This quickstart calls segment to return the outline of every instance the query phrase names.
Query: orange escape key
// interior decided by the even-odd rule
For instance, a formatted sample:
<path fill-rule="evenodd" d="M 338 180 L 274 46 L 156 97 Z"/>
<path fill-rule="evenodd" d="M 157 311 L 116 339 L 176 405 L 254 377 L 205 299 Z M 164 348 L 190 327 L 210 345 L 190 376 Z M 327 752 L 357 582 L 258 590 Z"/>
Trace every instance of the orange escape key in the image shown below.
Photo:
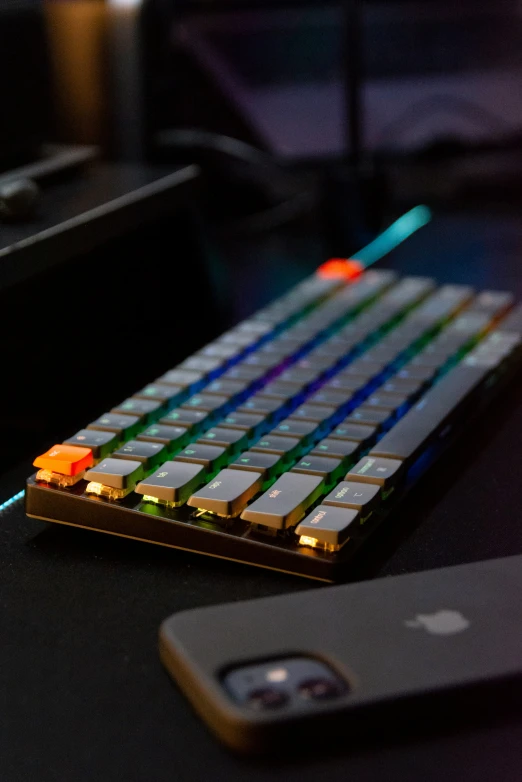
<path fill-rule="evenodd" d="M 37 457 L 33 464 L 36 467 L 66 476 L 75 476 L 82 472 L 93 465 L 93 457 L 91 449 L 83 447 L 64 444 L 60 444 L 54 446 L 43 454 Z"/>

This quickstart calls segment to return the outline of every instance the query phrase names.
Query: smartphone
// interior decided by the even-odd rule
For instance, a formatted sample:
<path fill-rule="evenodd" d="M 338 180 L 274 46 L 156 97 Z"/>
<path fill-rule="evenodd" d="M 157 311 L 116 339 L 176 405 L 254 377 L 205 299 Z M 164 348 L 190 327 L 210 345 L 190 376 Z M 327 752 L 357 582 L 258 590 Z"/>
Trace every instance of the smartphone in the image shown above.
<path fill-rule="evenodd" d="M 512 696 L 522 682 L 522 555 L 501 559 L 358 583 L 181 612 L 162 622 L 159 639 L 160 653 L 164 665 L 206 723 L 228 747 L 244 752 L 264 752 L 291 746 L 305 749 L 333 741 L 333 735 L 342 736 L 345 744 L 360 734 L 441 721 L 445 704 L 447 717 L 471 706 L 473 713 L 499 708 L 501 691 Z"/>

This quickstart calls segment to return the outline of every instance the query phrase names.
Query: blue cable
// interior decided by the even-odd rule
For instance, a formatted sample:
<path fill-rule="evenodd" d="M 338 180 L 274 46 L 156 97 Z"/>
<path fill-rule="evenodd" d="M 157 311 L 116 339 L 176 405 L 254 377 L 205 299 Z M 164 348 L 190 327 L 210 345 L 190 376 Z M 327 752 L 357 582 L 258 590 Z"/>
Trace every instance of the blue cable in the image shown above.
<path fill-rule="evenodd" d="M 10 498 L 4 502 L 0 504 L 0 513 L 2 512 L 23 498 L 25 494 L 25 490 L 21 490 Z"/>
<path fill-rule="evenodd" d="M 371 242 L 351 257 L 355 260 L 361 261 L 365 267 L 372 265 L 394 249 L 419 229 L 429 223 L 432 217 L 432 212 L 426 205 L 418 205 L 400 217 Z"/>

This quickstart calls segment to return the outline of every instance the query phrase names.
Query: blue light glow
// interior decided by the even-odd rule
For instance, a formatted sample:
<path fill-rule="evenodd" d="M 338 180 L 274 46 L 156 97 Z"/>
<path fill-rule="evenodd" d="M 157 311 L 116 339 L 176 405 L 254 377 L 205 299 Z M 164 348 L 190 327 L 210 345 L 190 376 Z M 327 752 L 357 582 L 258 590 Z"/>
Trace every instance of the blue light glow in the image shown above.
<path fill-rule="evenodd" d="M 362 262 L 367 267 L 376 262 L 394 249 L 414 233 L 429 222 L 432 216 L 431 210 L 426 206 L 420 205 L 415 207 L 400 217 L 385 230 L 374 240 L 367 245 L 351 257 Z"/>
<path fill-rule="evenodd" d="M 8 508 L 23 498 L 25 494 L 25 490 L 22 490 L 4 502 L 0 504 L 0 513 Z"/>

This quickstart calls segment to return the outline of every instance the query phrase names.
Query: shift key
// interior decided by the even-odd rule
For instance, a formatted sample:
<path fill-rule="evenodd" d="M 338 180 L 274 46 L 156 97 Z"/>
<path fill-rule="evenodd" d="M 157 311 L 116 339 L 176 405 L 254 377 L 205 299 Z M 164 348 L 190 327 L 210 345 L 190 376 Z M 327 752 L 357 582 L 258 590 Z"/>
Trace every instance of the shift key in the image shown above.
<path fill-rule="evenodd" d="M 295 525 L 303 518 L 307 510 L 318 498 L 324 490 L 324 480 L 318 476 L 295 473 L 284 473 L 266 492 L 242 512 L 241 518 L 247 521 L 272 528 L 281 530 Z"/>

